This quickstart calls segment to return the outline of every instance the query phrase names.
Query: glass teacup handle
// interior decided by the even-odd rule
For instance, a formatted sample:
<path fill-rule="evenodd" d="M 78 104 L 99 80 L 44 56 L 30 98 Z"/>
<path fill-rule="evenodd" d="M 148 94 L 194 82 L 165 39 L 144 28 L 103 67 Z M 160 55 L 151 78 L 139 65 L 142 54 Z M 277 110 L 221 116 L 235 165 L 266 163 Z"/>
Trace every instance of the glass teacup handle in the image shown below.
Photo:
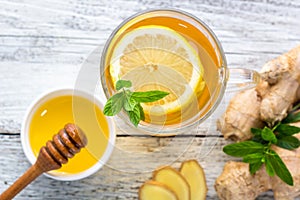
<path fill-rule="evenodd" d="M 251 69 L 241 68 L 227 68 L 225 72 L 227 81 L 226 91 L 232 92 L 233 91 L 238 91 L 252 88 L 256 86 L 262 79 L 260 74 L 256 71 Z"/>

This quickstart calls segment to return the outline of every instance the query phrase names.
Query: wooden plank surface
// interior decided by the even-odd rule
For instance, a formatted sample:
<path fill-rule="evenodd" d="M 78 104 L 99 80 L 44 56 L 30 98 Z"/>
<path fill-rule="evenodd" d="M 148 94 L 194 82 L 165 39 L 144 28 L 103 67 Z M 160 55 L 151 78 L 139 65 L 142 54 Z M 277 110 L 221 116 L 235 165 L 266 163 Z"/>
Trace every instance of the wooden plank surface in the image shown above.
<path fill-rule="evenodd" d="M 6 188 L 30 166 L 22 151 L 19 134 L 22 121 L 25 112 L 30 103 L 40 94 L 52 88 L 65 86 L 74 87 L 80 78 L 84 81 L 88 77 L 80 77 L 86 60 L 101 53 L 102 47 L 112 31 L 122 20 L 139 11 L 151 8 L 178 8 L 196 15 L 211 27 L 221 42 L 224 49 L 229 67 L 244 67 L 258 70 L 267 61 L 300 44 L 300 0 L 184 0 L 180 1 L 170 0 L 74 0 L 62 1 L 54 0 L 50 1 L 28 0 L 0 0 L 0 153 L 0 192 Z M 137 190 L 141 183 L 151 177 L 149 171 L 161 164 L 170 164 L 177 168 L 182 160 L 194 158 L 200 161 L 206 172 L 209 189 L 207 199 L 217 199 L 213 186 L 215 179 L 220 173 L 225 162 L 231 158 L 222 153 L 222 146 L 227 143 L 215 130 L 214 121 L 224 110 L 231 94 L 226 94 L 218 112 L 198 128 L 199 134 L 194 131 L 188 136 L 172 138 L 155 138 L 143 136 L 125 136 L 122 122 L 118 121 L 121 125 L 118 129 L 117 146 L 107 166 L 92 176 L 83 180 L 71 182 L 62 182 L 53 180 L 43 176 L 39 178 L 15 199 L 137 199 Z M 94 84 L 86 86 L 93 90 L 94 94 L 102 98 L 103 94 L 99 85 L 97 77 L 99 63 L 91 63 L 91 74 L 96 75 L 86 82 Z M 261 194 L 258 199 L 272 199 L 272 193 Z M 129 152 L 125 157 L 121 152 Z M 135 157 L 129 157 L 132 152 Z"/>
<path fill-rule="evenodd" d="M 159 157 L 151 155 L 146 157 L 144 154 L 147 150 L 143 154 L 139 154 L 140 152 L 133 150 L 129 153 L 135 153 L 135 159 L 128 160 L 128 156 L 118 156 L 118 151 L 114 151 L 112 157 L 106 166 L 90 177 L 77 181 L 69 182 L 65 182 L 53 180 L 44 176 L 40 177 L 19 194 L 16 199 L 104 199 L 137 199 L 137 191 L 140 185 L 145 181 L 151 179 L 151 171 L 161 164 L 167 164 L 179 169 L 180 162 L 192 158 L 199 160 L 205 171 L 207 180 L 207 184 L 209 188 L 208 192 L 207 199 L 218 199 L 213 188 L 215 180 L 223 168 L 222 163 L 232 159 L 222 153 L 221 148 L 226 142 L 221 138 L 193 138 L 190 144 L 182 153 L 178 158 L 174 152 L 170 151 Z M 21 148 L 19 136 L 15 135 L 1 135 L 0 157 L 1 175 L 0 188 L 2 190 L 12 184 L 24 170 L 30 166 L 26 160 Z M 132 137 L 128 138 L 118 137 L 117 143 L 120 144 L 119 148 L 128 149 L 132 149 L 132 146 L 140 146 L 140 148 L 155 147 L 160 147 L 166 143 L 168 143 L 167 139 L 147 138 L 147 142 L 141 146 L 141 141 L 145 141 L 145 138 L 136 138 Z M 258 200 L 272 199 L 272 193 L 263 193 Z M 174 143 L 185 143 L 186 138 L 179 138 Z M 174 145 L 173 147 L 179 147 Z"/>

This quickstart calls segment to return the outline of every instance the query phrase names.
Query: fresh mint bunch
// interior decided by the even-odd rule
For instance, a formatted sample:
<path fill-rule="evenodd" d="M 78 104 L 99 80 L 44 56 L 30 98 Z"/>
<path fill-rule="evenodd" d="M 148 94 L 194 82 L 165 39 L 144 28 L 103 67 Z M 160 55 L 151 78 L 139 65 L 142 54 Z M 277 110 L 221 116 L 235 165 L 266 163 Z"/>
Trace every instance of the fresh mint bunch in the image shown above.
<path fill-rule="evenodd" d="M 286 166 L 278 154 L 272 149 L 272 144 L 282 148 L 290 150 L 297 149 L 300 145 L 299 139 L 292 135 L 300 132 L 300 128 L 287 124 L 289 123 L 296 122 L 300 120 L 300 113 L 291 112 L 285 119 L 278 123 L 272 128 L 266 127 L 262 129 L 252 128 L 251 131 L 254 135 L 252 140 L 226 145 L 222 150 L 227 154 L 236 157 L 242 157 L 244 162 L 249 163 L 249 170 L 251 174 L 253 174 L 260 169 L 264 163 L 266 168 L 267 173 L 271 176 L 277 175 L 280 179 L 289 185 L 293 186 L 293 178 L 291 174 Z"/>
<path fill-rule="evenodd" d="M 116 83 L 116 89 L 118 92 L 109 98 L 104 107 L 104 109 L 103 113 L 108 116 L 113 116 L 117 114 L 123 109 L 128 115 L 130 120 L 135 127 L 137 127 L 140 121 L 145 119 L 143 108 L 140 103 L 144 103 L 153 102 L 159 100 L 163 98 L 170 93 L 162 91 L 157 90 L 142 92 L 133 92 L 129 89 L 133 86 L 132 85 L 131 81 L 127 80 L 118 80 Z"/>

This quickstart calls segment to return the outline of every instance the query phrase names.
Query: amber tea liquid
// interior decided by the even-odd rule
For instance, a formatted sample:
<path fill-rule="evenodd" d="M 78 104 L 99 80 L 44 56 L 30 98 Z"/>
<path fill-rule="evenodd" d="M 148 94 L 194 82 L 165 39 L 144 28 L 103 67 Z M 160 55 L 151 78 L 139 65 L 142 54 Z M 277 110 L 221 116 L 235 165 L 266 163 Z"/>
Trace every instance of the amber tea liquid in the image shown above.
<path fill-rule="evenodd" d="M 160 10 L 156 11 L 152 11 L 134 17 L 123 25 L 117 32 L 111 40 L 107 49 L 107 53 L 105 57 L 105 71 L 104 75 L 108 92 L 112 95 L 115 91 L 114 84 L 115 80 L 111 77 L 112 67 L 112 53 L 122 40 L 122 37 L 129 32 L 136 29 L 150 25 L 165 27 L 174 30 L 184 38 L 195 50 L 203 66 L 203 79 L 205 83 L 205 87 L 198 90 L 197 87 L 194 92 L 195 97 L 193 101 L 177 110 L 165 113 L 161 116 L 151 115 L 151 110 L 149 113 L 145 112 L 146 118 L 144 124 L 152 124 L 172 126 L 177 125 L 185 121 L 188 121 L 193 118 L 200 118 L 208 112 L 217 95 L 216 95 L 210 91 L 218 92 L 218 84 L 219 74 L 218 70 L 222 62 L 221 55 L 218 54 L 219 50 L 215 40 L 210 34 L 206 27 L 202 25 L 196 20 L 184 14 L 166 10 Z M 134 86 L 134 90 L 139 90 L 139 86 Z M 151 87 L 146 89 L 151 90 Z"/>

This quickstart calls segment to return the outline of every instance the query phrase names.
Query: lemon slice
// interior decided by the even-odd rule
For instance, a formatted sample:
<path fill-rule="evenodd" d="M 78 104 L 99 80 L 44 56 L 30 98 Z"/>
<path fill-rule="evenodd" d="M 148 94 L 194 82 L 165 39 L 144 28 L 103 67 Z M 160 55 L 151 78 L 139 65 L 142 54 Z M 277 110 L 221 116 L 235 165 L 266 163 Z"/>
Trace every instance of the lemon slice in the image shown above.
<path fill-rule="evenodd" d="M 156 102 L 143 104 L 144 112 L 156 115 L 173 112 L 180 109 L 185 105 L 188 105 L 203 90 L 205 83 L 203 79 L 203 68 L 196 50 L 193 47 L 185 38 L 173 30 L 164 26 L 148 25 L 127 32 L 119 39 L 118 43 L 113 50 L 110 65 L 110 73 L 114 84 L 119 79 L 131 80 L 135 91 L 163 90 L 171 93 L 164 98 Z"/>

